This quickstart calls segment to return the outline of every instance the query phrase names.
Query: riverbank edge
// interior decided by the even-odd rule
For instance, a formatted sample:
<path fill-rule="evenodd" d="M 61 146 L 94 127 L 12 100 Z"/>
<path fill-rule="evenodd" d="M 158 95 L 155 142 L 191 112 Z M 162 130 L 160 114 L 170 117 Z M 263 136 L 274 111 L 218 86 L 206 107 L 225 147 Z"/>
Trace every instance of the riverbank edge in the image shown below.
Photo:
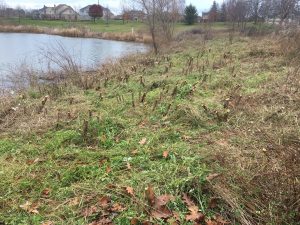
<path fill-rule="evenodd" d="M 62 28 L 64 29 L 56 28 L 51 28 L 35 26 L 16 25 L 0 25 L 0 33 L 27 33 L 42 34 L 55 35 L 67 37 L 86 38 L 91 38 L 109 40 L 121 41 L 132 42 L 143 43 L 147 44 L 151 43 L 151 39 L 148 35 L 144 33 L 130 32 L 123 33 L 101 32 L 95 32 L 85 27 L 81 28 Z"/>

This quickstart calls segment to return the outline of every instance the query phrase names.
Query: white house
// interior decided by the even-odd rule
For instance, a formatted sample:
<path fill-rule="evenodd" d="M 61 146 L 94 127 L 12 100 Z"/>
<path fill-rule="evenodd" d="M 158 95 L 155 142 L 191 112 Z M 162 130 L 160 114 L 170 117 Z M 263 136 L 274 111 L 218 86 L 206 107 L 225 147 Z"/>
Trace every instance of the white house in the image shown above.
<path fill-rule="evenodd" d="M 79 10 L 79 15 L 80 20 L 89 20 L 93 19 L 89 16 L 89 10 L 91 6 L 92 5 L 89 5 Z M 114 18 L 114 14 L 110 11 L 111 10 L 102 6 L 103 10 L 103 17 L 101 18 L 106 19 L 110 19 Z"/>
<path fill-rule="evenodd" d="M 77 20 L 78 16 L 78 14 L 72 7 L 65 4 L 61 4 L 59 5 L 54 5 L 54 7 L 49 7 L 45 6 L 41 9 L 37 11 L 37 12 L 35 15 L 36 18 L 43 19 L 63 20 Z M 37 14 L 38 12 L 38 16 Z"/>

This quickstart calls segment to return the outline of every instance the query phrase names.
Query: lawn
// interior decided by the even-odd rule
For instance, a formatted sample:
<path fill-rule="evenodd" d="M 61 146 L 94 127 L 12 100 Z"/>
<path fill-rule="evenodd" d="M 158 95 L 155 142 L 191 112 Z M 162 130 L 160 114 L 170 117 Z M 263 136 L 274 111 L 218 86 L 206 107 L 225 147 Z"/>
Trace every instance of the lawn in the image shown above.
<path fill-rule="evenodd" d="M 4 19 L 0 20 L 0 24 L 20 25 L 35 26 L 54 28 L 59 28 L 82 27 L 86 27 L 96 32 L 117 32 L 121 33 L 126 32 L 131 32 L 133 27 L 136 30 L 144 29 L 145 27 L 144 23 L 138 22 L 125 22 L 124 25 L 122 20 L 111 20 L 107 23 L 103 20 L 98 20 L 94 23 L 93 21 L 73 21 L 67 22 L 69 21 L 53 20 L 41 20 L 25 19 L 21 19 L 20 24 L 18 18 L 12 18 L 10 19 Z"/>
<path fill-rule="evenodd" d="M 17 25 L 37 26 L 42 27 L 56 28 L 85 27 L 90 29 L 96 32 L 108 32 L 125 33 L 132 32 L 132 28 L 135 31 L 144 31 L 148 28 L 144 23 L 136 21 L 125 21 L 125 23 L 121 20 L 109 20 L 108 23 L 102 19 L 95 22 L 91 21 L 70 21 L 72 22 L 57 20 L 40 20 L 26 19 L 22 18 L 19 24 L 18 18 L 12 18 L 10 19 L 1 19 L 0 24 Z M 197 24 L 191 25 L 189 26 L 183 23 L 177 23 L 175 26 L 175 31 L 180 32 L 191 29 L 199 27 L 201 25 Z"/>

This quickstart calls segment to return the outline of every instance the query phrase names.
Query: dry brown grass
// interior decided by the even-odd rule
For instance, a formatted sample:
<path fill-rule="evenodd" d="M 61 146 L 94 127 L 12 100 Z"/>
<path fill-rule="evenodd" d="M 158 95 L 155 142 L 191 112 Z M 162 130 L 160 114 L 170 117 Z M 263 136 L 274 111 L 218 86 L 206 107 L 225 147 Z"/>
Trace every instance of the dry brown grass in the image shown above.
<path fill-rule="evenodd" d="M 288 68 L 283 77 L 281 67 L 272 68 L 273 75 L 253 94 L 243 94 L 240 90 L 235 93 L 229 93 L 230 98 L 229 103 L 231 114 L 228 127 L 216 137 L 212 146 L 215 152 L 215 159 L 221 167 L 226 168 L 226 176 L 216 182 L 212 189 L 225 200 L 232 209 L 239 213 L 242 224 L 298 224 L 300 217 L 300 185 L 299 181 L 300 175 L 300 132 L 299 128 L 300 110 L 300 97 L 299 66 L 289 62 L 280 53 L 280 48 L 273 54 L 260 54 L 274 51 L 278 42 L 272 42 L 268 40 L 259 40 L 259 44 L 255 43 L 255 47 L 259 49 L 259 55 L 250 55 L 255 65 L 276 60 L 275 55 L 280 59 L 276 62 L 285 64 Z M 236 105 L 236 99 L 242 97 Z M 257 57 L 261 59 L 258 61 L 253 59 Z M 245 60 L 244 64 L 249 63 Z"/>
<path fill-rule="evenodd" d="M 39 34 L 43 33 L 53 35 L 57 35 L 69 37 L 76 37 L 95 38 L 111 40 L 125 41 L 134 42 L 151 43 L 151 39 L 148 34 L 139 32 L 132 34 L 131 32 L 125 33 L 99 32 L 95 32 L 83 27 L 79 28 L 75 27 L 71 28 L 50 28 L 33 26 L 21 25 L 16 26 L 10 25 L 0 25 L 0 32 L 26 33 L 37 33 Z"/>

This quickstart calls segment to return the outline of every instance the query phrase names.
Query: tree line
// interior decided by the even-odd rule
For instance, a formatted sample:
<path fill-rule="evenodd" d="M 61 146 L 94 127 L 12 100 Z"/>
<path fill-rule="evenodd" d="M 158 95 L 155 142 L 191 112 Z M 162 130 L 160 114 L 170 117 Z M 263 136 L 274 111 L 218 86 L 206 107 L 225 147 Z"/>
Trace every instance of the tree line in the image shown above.
<path fill-rule="evenodd" d="M 269 20 L 278 20 L 280 24 L 292 20 L 300 22 L 300 0 L 226 0 L 220 5 L 218 5 L 215 0 L 209 12 L 209 20 L 213 22 L 219 21 L 222 22 L 230 21 L 231 22 L 239 22 L 241 23 L 246 21 L 255 23 L 262 22 Z"/>

